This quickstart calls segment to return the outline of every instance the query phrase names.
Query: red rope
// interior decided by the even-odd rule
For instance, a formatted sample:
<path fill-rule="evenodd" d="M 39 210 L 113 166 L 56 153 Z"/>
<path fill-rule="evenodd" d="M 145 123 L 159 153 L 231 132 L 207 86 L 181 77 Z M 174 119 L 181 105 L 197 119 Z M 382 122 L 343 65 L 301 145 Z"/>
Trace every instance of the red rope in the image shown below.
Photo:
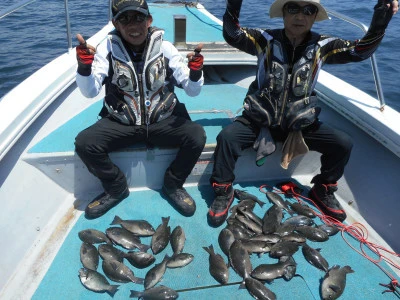
<path fill-rule="evenodd" d="M 384 253 L 399 257 L 400 257 L 400 254 L 391 251 L 377 244 L 368 241 L 368 230 L 362 223 L 357 222 L 350 225 L 346 225 L 334 218 L 325 214 L 318 210 L 315 210 L 310 207 L 315 215 L 321 219 L 321 221 L 328 225 L 334 225 L 338 227 L 345 242 L 355 251 L 373 263 L 385 273 L 391 280 L 389 284 L 384 284 L 380 283 L 380 285 L 389 288 L 382 293 L 389 292 L 400 293 L 398 289 L 400 285 L 396 278 L 379 264 L 383 260 L 397 269 L 400 270 L 400 266 L 398 265 L 388 257 Z M 296 192 L 297 187 L 293 182 L 289 182 L 282 185 L 281 189 L 266 185 L 268 184 L 261 185 L 259 189 L 262 193 L 266 194 L 265 188 L 268 187 L 275 193 L 289 195 L 301 204 L 305 204 L 305 200 L 312 203 L 314 207 L 318 207 L 313 200 L 302 195 Z M 360 242 L 360 250 L 357 249 L 350 244 L 346 238 L 344 233 L 348 234 L 352 237 Z M 374 259 L 364 251 L 366 246 L 370 251 L 378 257 Z"/>

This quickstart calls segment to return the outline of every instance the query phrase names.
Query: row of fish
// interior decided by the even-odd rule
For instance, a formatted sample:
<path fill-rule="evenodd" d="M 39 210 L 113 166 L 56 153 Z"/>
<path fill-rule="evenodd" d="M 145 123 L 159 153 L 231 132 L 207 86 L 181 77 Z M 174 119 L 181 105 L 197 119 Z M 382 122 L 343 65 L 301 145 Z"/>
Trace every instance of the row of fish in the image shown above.
<path fill-rule="evenodd" d="M 297 264 L 293 258 L 293 254 L 301 248 L 305 259 L 312 265 L 326 273 L 320 285 L 322 299 L 338 299 L 342 294 L 345 287 L 347 274 L 354 272 L 349 266 L 340 267 L 336 265 L 330 268 L 328 262 L 321 254 L 319 249 L 314 249 L 307 244 L 307 240 L 317 242 L 324 242 L 339 231 L 336 226 L 326 224 L 315 226 L 313 219 L 315 215 L 312 209 L 307 205 L 298 203 L 290 203 L 274 192 L 267 192 L 266 195 L 271 205 L 262 218 L 256 215 L 253 211 L 257 202 L 261 207 L 266 204 L 253 195 L 241 190 L 235 190 L 235 197 L 239 199 L 239 204 L 231 208 L 231 213 L 227 220 L 227 226 L 220 231 L 218 241 L 220 248 L 227 257 L 229 263 L 228 265 L 220 254 L 215 253 L 213 245 L 204 248 L 209 254 L 209 270 L 212 277 L 221 284 L 227 284 L 229 280 L 229 266 L 243 279 L 242 287 L 246 287 L 251 296 L 257 299 L 276 299 L 275 293 L 265 286 L 264 282 L 270 282 L 277 278 L 283 278 L 290 281 L 296 274 L 296 268 Z M 260 256 L 264 253 L 268 253 L 271 258 L 277 259 L 277 263 L 269 264 L 263 263 L 253 268 L 249 255 L 256 254 Z M 283 216 L 286 212 L 290 216 L 283 221 Z"/>
<path fill-rule="evenodd" d="M 79 276 L 82 284 L 91 291 L 98 292 L 107 292 L 113 296 L 120 285 L 110 284 L 107 278 L 113 281 L 123 283 L 131 282 L 144 285 L 144 291 L 131 290 L 131 297 L 145 299 L 178 299 L 178 294 L 175 290 L 162 285 L 156 286 L 161 280 L 167 268 L 180 268 L 190 264 L 195 257 L 191 254 L 183 252 L 186 238 L 184 230 L 181 226 L 176 226 L 172 232 L 168 224 L 170 217 L 162 218 L 162 222 L 155 230 L 147 220 L 123 220 L 116 215 L 111 225 L 118 225 L 122 227 L 109 227 L 104 232 L 94 229 L 81 230 L 78 235 L 82 242 L 80 250 L 80 259 L 83 266 L 79 271 Z M 144 269 L 151 266 L 156 260 L 155 255 L 163 251 L 170 242 L 173 252 L 171 256 L 165 255 L 162 261 L 149 269 L 144 278 L 137 278 L 131 268 L 124 264 L 125 259 L 136 269 Z M 146 245 L 141 242 L 141 237 L 151 237 L 151 245 Z M 102 270 L 106 276 L 97 271 L 101 256 L 102 260 Z M 126 252 L 119 249 L 114 244 L 130 251 Z M 150 248 L 152 253 L 147 252 Z M 94 244 L 99 244 L 97 248 Z"/>

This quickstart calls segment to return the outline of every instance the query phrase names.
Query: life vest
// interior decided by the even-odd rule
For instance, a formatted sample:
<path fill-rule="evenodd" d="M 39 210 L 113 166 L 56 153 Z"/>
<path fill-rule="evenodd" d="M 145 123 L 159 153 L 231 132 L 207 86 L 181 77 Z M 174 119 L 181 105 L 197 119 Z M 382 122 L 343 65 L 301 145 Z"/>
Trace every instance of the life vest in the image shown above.
<path fill-rule="evenodd" d="M 171 115 L 177 101 L 175 94 L 165 86 L 167 70 L 166 62 L 162 50 L 163 35 L 164 31 L 153 27 L 149 29 L 149 35 L 146 47 L 143 53 L 143 66 L 142 71 L 138 73 L 119 35 L 114 31 L 109 34 L 109 39 L 111 44 L 109 81 L 106 87 L 106 96 L 104 101 L 104 105 L 110 115 L 117 120 L 126 125 L 138 125 L 149 124 L 161 121 Z"/>
<path fill-rule="evenodd" d="M 264 126 L 275 127 L 279 126 L 285 130 L 299 130 L 313 123 L 319 115 L 320 109 L 317 105 L 317 97 L 313 91 L 315 86 L 319 67 L 315 64 L 317 51 L 319 47 L 313 38 L 303 52 L 301 58 L 296 61 L 289 72 L 289 63 L 281 41 L 277 39 L 269 40 L 265 49 L 259 55 L 256 79 L 251 85 L 244 104 L 245 112 L 249 117 Z"/>

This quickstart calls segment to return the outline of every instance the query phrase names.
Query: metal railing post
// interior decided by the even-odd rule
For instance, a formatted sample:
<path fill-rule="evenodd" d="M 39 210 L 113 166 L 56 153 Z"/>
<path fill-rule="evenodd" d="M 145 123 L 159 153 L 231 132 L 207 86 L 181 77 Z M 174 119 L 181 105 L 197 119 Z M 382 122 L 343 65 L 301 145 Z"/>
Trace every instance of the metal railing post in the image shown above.
<path fill-rule="evenodd" d="M 66 25 L 67 35 L 68 49 L 72 49 L 72 40 L 71 31 L 69 15 L 68 2 L 68 0 L 64 0 L 65 8 Z"/>

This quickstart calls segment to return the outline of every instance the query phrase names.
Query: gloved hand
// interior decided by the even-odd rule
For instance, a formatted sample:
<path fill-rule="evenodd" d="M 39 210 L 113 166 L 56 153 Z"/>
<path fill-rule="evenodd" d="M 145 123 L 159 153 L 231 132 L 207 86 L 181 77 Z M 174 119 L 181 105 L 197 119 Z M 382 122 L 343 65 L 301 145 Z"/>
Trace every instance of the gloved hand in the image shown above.
<path fill-rule="evenodd" d="M 196 82 L 201 78 L 202 74 L 202 70 L 203 66 L 204 58 L 200 53 L 202 49 L 203 45 L 204 44 L 200 44 L 195 48 L 194 52 L 191 52 L 187 54 L 188 62 L 188 66 L 190 70 L 189 77 L 191 81 L 195 81 Z"/>
<path fill-rule="evenodd" d="M 96 53 L 96 49 L 92 46 L 87 44 L 84 38 L 79 34 L 76 35 L 76 36 L 79 42 L 79 44 L 76 48 L 77 59 L 78 63 L 78 67 L 77 71 L 80 75 L 85 76 L 89 76 L 91 73 L 91 69 L 92 63 L 94 59 L 94 54 Z"/>
<path fill-rule="evenodd" d="M 385 5 L 386 5 L 387 8 L 391 10 L 393 15 L 397 13 L 399 8 L 398 0 L 384 0 L 382 4 Z M 379 3 L 381 1 L 378 1 L 378 5 Z"/>

